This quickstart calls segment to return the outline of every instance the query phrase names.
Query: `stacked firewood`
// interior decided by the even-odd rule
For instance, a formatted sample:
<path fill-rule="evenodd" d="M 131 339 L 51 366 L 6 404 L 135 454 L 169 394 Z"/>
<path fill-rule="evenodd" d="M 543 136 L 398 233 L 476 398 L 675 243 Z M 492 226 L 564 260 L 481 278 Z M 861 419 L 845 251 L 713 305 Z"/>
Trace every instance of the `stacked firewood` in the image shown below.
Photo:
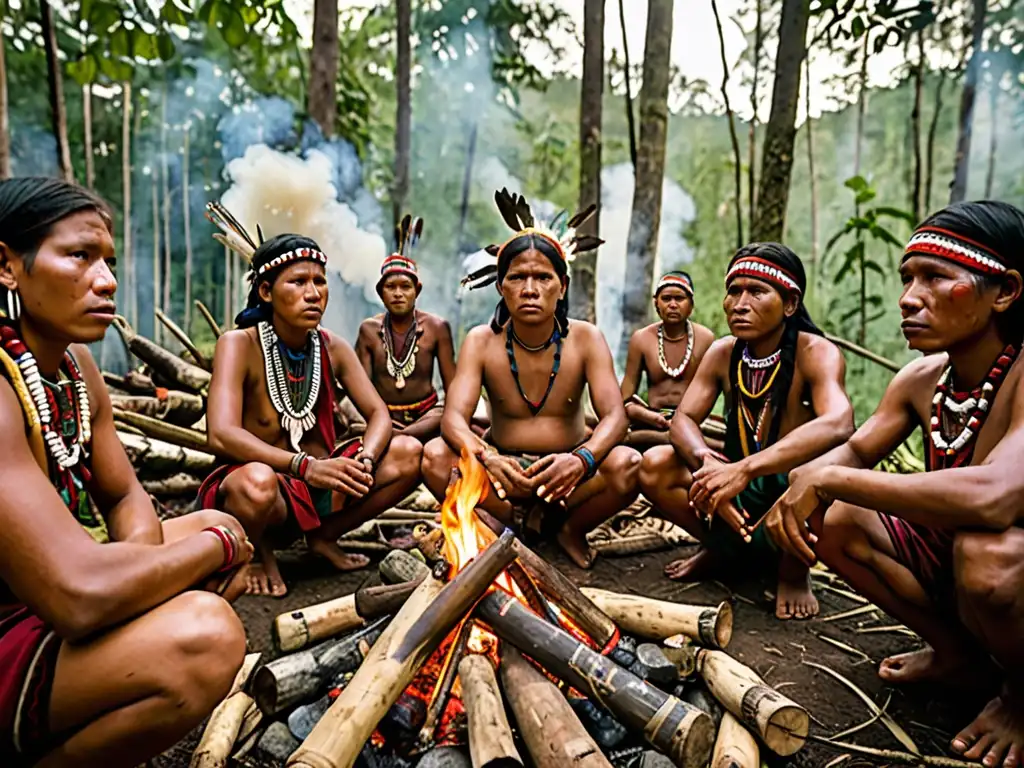
<path fill-rule="evenodd" d="M 760 768 L 762 748 L 786 757 L 801 749 L 808 735 L 809 713 L 725 652 L 732 635 L 731 605 L 693 606 L 577 586 L 480 509 L 479 520 L 501 535 L 456 573 L 435 547 L 425 546 L 417 553 L 393 551 L 379 564 L 380 585 L 278 616 L 273 629 L 278 658 L 239 673 L 245 679 L 212 716 L 193 761 L 194 768 L 239 764 L 249 766 L 439 768 L 499 766 L 653 768 L 660 766 Z M 529 584 L 525 595 L 491 585 Z"/>

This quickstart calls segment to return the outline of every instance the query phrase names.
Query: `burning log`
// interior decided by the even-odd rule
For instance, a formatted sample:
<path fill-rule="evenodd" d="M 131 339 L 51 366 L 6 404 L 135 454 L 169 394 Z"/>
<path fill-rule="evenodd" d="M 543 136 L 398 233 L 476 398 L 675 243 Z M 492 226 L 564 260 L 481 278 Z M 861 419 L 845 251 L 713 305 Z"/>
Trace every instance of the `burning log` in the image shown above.
<path fill-rule="evenodd" d="M 194 496 L 200 488 L 202 481 L 198 478 L 186 473 L 179 473 L 168 477 L 156 479 L 141 480 L 142 484 L 147 493 L 158 496 L 175 497 Z"/>
<path fill-rule="evenodd" d="M 364 629 L 333 642 L 324 643 L 309 650 L 282 657 L 260 668 L 255 674 L 252 687 L 254 698 L 264 715 L 271 716 L 294 704 L 310 699 L 330 685 L 342 674 L 355 670 L 363 660 L 364 653 L 362 649 L 376 641 L 382 635 L 387 618 L 381 618 Z"/>
<path fill-rule="evenodd" d="M 471 768 L 471 762 L 459 748 L 446 746 L 433 749 L 423 755 L 415 768 Z"/>
<path fill-rule="evenodd" d="M 679 670 L 674 662 L 668 658 L 661 648 L 651 643 L 645 643 L 638 646 L 637 651 L 637 660 L 629 670 L 642 679 L 660 686 L 670 685 L 678 680 L 680 676 Z"/>
<path fill-rule="evenodd" d="M 378 567 L 381 578 L 389 584 L 399 584 L 414 581 L 421 581 L 430 571 L 429 567 L 422 561 L 407 552 L 396 550 L 388 554 L 381 562 Z"/>
<path fill-rule="evenodd" d="M 200 367 L 184 361 L 154 342 L 136 333 L 122 317 L 114 321 L 114 326 L 118 331 L 131 352 L 150 367 L 154 372 L 177 386 L 206 396 L 212 374 Z"/>
<path fill-rule="evenodd" d="M 446 656 L 442 674 L 434 688 L 431 701 L 418 737 L 419 744 L 425 748 L 433 742 L 434 733 L 439 719 L 443 713 L 449 699 L 454 681 L 458 674 L 459 666 L 466 653 L 467 647 L 474 624 L 472 620 L 465 620 L 462 625 Z"/>
<path fill-rule="evenodd" d="M 519 563 L 542 592 L 557 601 L 560 608 L 570 615 L 574 622 L 600 647 L 606 648 L 618 637 L 618 629 L 614 621 L 556 568 L 517 540 L 513 546 Z M 506 529 L 502 523 L 484 510 L 477 508 L 476 513 L 480 520 L 496 533 L 500 534 Z"/>
<path fill-rule="evenodd" d="M 208 371 L 212 371 L 212 366 L 200 352 L 192 340 L 185 331 L 181 328 L 170 318 L 158 308 L 154 308 L 154 313 L 157 318 L 185 348 L 188 353 L 195 361 L 198 366 Z"/>
<path fill-rule="evenodd" d="M 214 469 L 216 458 L 212 455 L 151 438 L 119 431 L 118 436 L 135 468 L 156 476 L 164 476 L 182 471 L 198 476 L 204 476 Z"/>
<path fill-rule="evenodd" d="M 110 394 L 112 405 L 117 409 L 146 416 L 179 426 L 186 427 L 194 425 L 204 414 L 204 402 L 199 395 L 169 389 L 164 397 L 155 396 L 152 392 L 148 395 L 134 394 L 123 395 L 114 393 Z"/>
<path fill-rule="evenodd" d="M 667 755 L 679 766 L 704 765 L 710 756 L 714 739 L 713 725 L 707 715 L 647 683 L 572 637 L 569 633 L 544 621 L 507 593 L 496 591 L 481 600 L 476 614 L 491 627 L 499 637 L 511 643 L 570 685 L 599 701 L 626 725 L 644 734 L 649 743 Z"/>
<path fill-rule="evenodd" d="M 516 651 L 506 646 L 502 651 L 500 669 L 503 689 L 516 718 L 521 735 L 537 768 L 563 768 L 568 765 L 577 768 L 611 768 L 611 764 L 584 728 L 557 687 L 533 667 Z"/>
<path fill-rule="evenodd" d="M 281 764 L 300 746 L 300 742 L 291 734 L 287 725 L 282 722 L 274 722 L 267 729 L 257 743 L 256 748 L 257 752 L 273 761 L 271 764 Z"/>
<path fill-rule="evenodd" d="M 661 640 L 679 634 L 685 635 L 707 646 L 715 648 L 725 648 L 731 640 L 733 621 L 731 605 L 723 603 L 716 607 L 687 605 L 591 588 L 582 588 L 582 592 L 617 623 L 622 631 L 654 639 Z"/>
<path fill-rule="evenodd" d="M 364 626 L 367 620 L 395 613 L 405 602 L 423 579 L 398 584 L 363 588 L 354 593 L 321 603 L 279 615 L 275 620 L 272 630 L 275 643 L 281 651 L 290 652 L 304 648 L 312 643 L 331 638 L 344 632 Z"/>
<path fill-rule="evenodd" d="M 226 698 L 213 712 L 190 762 L 190 768 L 225 768 L 246 715 L 253 701 L 244 689 L 260 658 L 260 654 L 248 654 L 245 659 Z"/>
<path fill-rule="evenodd" d="M 145 435 L 181 447 L 209 453 L 213 451 L 207 443 L 207 437 L 205 433 L 172 424 L 159 419 L 123 410 L 114 405 L 112 409 L 115 422 L 125 423 L 137 428 Z"/>
<path fill-rule="evenodd" d="M 458 671 L 468 723 L 470 752 L 473 768 L 513 768 L 523 766 L 522 760 L 515 746 L 493 666 L 486 657 L 478 655 L 468 655 L 459 663 Z"/>
<path fill-rule="evenodd" d="M 506 533 L 475 558 L 446 586 L 434 577 L 425 578 L 375 644 L 352 680 L 323 717 L 297 752 L 291 756 L 287 765 L 308 768 L 351 768 L 364 744 L 380 720 L 409 684 L 418 668 L 514 558 L 512 533 Z"/>
<path fill-rule="evenodd" d="M 750 732 L 730 713 L 725 713 L 722 719 L 714 749 L 710 768 L 759 768 L 761 764 L 758 746 Z"/>
<path fill-rule="evenodd" d="M 809 715 L 805 709 L 769 686 L 752 670 L 721 651 L 700 650 L 697 657 L 697 668 L 710 690 L 726 710 L 757 734 L 772 751 L 782 756 L 792 755 L 803 747 L 809 730 Z"/>

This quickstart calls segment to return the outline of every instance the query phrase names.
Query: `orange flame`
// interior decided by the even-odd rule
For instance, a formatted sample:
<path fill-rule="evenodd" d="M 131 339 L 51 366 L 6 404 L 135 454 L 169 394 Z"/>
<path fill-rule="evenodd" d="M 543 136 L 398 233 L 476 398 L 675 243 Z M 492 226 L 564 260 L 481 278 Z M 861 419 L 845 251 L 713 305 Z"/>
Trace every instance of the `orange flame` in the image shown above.
<path fill-rule="evenodd" d="M 464 450 L 458 464 L 459 476 L 449 485 L 441 512 L 441 522 L 445 537 L 443 552 L 445 557 L 457 572 L 463 568 L 481 551 L 497 538 L 491 530 L 479 522 L 475 513 L 476 506 L 485 500 L 489 489 L 489 482 L 483 465 L 472 455 Z"/>

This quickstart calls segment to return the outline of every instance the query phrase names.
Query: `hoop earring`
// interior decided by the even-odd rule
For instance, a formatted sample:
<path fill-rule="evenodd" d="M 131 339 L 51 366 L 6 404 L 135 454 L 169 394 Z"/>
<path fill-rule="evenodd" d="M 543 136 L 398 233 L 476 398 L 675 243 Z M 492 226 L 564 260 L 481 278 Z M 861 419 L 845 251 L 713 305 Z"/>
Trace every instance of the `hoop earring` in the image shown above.
<path fill-rule="evenodd" d="M 21 304 L 20 297 L 16 290 L 7 289 L 6 294 L 6 315 L 9 321 L 16 321 L 20 318 L 21 310 Z"/>

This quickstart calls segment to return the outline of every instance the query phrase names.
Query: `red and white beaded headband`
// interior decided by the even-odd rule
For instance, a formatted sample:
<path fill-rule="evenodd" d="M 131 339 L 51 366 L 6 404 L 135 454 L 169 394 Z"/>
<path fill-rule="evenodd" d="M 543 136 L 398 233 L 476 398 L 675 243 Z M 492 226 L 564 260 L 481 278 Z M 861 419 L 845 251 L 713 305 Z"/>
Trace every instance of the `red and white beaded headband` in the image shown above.
<path fill-rule="evenodd" d="M 322 252 L 312 248 L 299 248 L 274 258 L 265 264 L 259 267 L 256 273 L 257 277 L 261 276 L 267 272 L 290 262 L 303 259 L 311 260 L 326 266 L 327 262 L 327 256 Z"/>
<path fill-rule="evenodd" d="M 693 297 L 693 288 L 691 283 L 681 276 L 669 274 L 662 277 L 655 288 L 654 296 L 657 296 L 661 290 L 667 287 L 677 287 L 681 289 L 691 298 Z"/>
<path fill-rule="evenodd" d="M 802 293 L 796 278 L 776 264 L 756 257 L 747 257 L 736 261 L 727 273 L 725 281 L 727 286 L 736 277 L 749 277 L 775 284 L 785 290 Z"/>
<path fill-rule="evenodd" d="M 913 234 L 905 250 L 904 261 L 914 254 L 932 256 L 949 260 L 975 271 L 996 275 L 1004 274 L 1008 269 L 997 253 L 981 244 L 945 229 L 934 227 L 922 227 Z"/>
<path fill-rule="evenodd" d="M 416 262 L 405 256 L 394 254 L 385 259 L 381 268 L 381 276 L 398 273 L 404 273 L 418 276 L 418 268 Z"/>

